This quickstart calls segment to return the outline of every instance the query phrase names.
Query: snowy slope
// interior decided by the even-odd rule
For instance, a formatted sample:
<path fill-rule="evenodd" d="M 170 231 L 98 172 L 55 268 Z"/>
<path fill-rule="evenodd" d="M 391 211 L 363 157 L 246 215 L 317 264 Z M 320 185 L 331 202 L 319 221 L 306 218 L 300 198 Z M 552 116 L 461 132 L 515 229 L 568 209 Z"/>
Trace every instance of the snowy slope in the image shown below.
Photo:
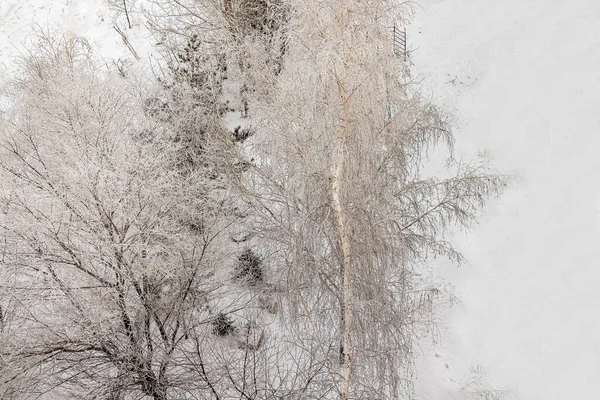
<path fill-rule="evenodd" d="M 114 28 L 115 25 L 126 34 L 133 47 L 142 59 L 149 56 L 151 52 L 151 39 L 143 24 L 144 20 L 139 6 L 132 10 L 131 18 L 133 23 L 132 29 L 128 29 L 125 17 L 110 9 L 104 0 L 0 0 L 0 84 L 15 70 L 17 58 L 27 52 L 24 43 L 31 44 L 41 32 L 53 34 L 63 34 L 69 37 L 82 37 L 87 39 L 94 52 L 109 64 L 120 60 L 126 64 L 135 63 L 135 58 L 125 45 L 121 36 Z M 138 0 L 136 5 L 142 1 Z"/>
<path fill-rule="evenodd" d="M 498 201 L 486 209 L 479 227 L 467 236 L 457 235 L 455 241 L 472 265 L 466 268 L 444 267 L 439 271 L 457 287 L 463 306 L 454 308 L 447 319 L 447 328 L 437 349 L 439 358 L 434 357 L 432 351 L 424 352 L 425 371 L 439 373 L 441 380 L 458 379 L 469 365 L 480 365 L 487 370 L 489 381 L 512 390 L 521 399 L 598 399 L 600 391 L 600 228 L 599 224 L 600 182 L 600 0 L 579 0 L 568 2 L 554 0 L 422 0 L 416 20 L 408 32 L 416 70 L 430 89 L 436 102 L 444 104 L 457 116 L 458 150 L 467 156 L 482 148 L 492 153 L 496 166 L 519 177 L 512 188 Z M 421 379 L 419 388 L 423 399 L 447 399 L 446 394 L 427 379 Z M 456 373 L 440 367 L 446 357 L 457 364 Z"/>

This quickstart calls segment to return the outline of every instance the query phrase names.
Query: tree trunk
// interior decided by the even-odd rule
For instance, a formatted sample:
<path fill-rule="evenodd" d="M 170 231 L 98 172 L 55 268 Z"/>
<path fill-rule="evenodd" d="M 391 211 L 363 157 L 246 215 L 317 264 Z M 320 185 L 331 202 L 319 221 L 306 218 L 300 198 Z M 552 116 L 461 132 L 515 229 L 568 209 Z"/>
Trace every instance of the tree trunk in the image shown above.
<path fill-rule="evenodd" d="M 341 198 L 341 188 L 345 154 L 345 139 L 348 134 L 348 117 L 347 106 L 348 100 L 342 90 L 340 94 L 344 102 L 344 125 L 343 130 L 339 138 L 339 145 L 336 164 L 336 172 L 332 182 L 332 206 L 336 214 L 337 225 L 339 238 L 343 254 L 342 307 L 340 311 L 343 324 L 343 332 L 341 350 L 343 361 L 343 384 L 340 391 L 340 399 L 345 400 L 349 399 L 352 364 L 351 353 L 351 329 L 352 325 L 351 314 L 351 248 L 349 240 L 347 236 L 343 206 Z"/>

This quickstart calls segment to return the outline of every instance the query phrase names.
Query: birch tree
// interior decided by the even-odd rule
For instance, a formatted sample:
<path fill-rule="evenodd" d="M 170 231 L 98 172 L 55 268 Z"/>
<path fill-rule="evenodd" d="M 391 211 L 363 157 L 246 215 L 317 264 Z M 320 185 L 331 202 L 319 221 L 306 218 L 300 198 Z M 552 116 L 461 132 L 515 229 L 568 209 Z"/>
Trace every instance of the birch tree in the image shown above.
<path fill-rule="evenodd" d="M 485 162 L 464 162 L 453 160 L 454 139 L 445 113 L 421 95 L 419 86 L 409 82 L 406 64 L 394 55 L 392 27 L 409 21 L 412 12 L 410 2 L 341 0 L 262 2 L 245 1 L 189 2 L 164 0 L 163 16 L 175 16 L 175 34 L 184 36 L 200 31 L 217 40 L 228 59 L 241 60 L 239 77 L 230 77 L 244 82 L 251 120 L 258 133 L 239 152 L 250 168 L 238 181 L 240 195 L 253 209 L 246 220 L 257 235 L 252 243 L 266 253 L 267 285 L 287 300 L 281 312 L 284 322 L 277 332 L 282 337 L 296 336 L 284 346 L 289 355 L 301 354 L 326 369 L 329 379 L 310 382 L 328 399 L 336 392 L 338 398 L 397 398 L 410 391 L 414 341 L 427 325 L 436 288 L 419 281 L 419 275 L 431 257 L 444 256 L 460 263 L 462 257 L 442 235 L 452 225 L 469 228 L 486 199 L 499 193 L 507 182 L 503 176 L 490 174 Z M 275 31 L 264 37 L 252 25 L 254 13 L 235 12 L 255 3 L 265 6 L 277 4 L 279 22 L 268 26 Z M 422 168 L 433 148 L 447 148 L 449 169 L 441 178 L 423 176 Z M 281 63 L 273 70 L 269 49 L 282 49 Z M 309 356 L 298 349 L 313 348 Z"/>
<path fill-rule="evenodd" d="M 249 153 L 257 160 L 239 184 L 255 208 L 256 225 L 272 254 L 272 275 L 288 294 L 286 311 L 294 324 L 313 334 L 320 350 L 312 356 L 326 363 L 330 376 L 330 386 L 340 399 L 397 399 L 410 392 L 414 342 L 427 322 L 435 289 L 419 283 L 418 276 L 431 257 L 444 256 L 460 262 L 462 257 L 442 235 L 453 224 L 466 229 L 475 221 L 476 213 L 488 197 L 499 194 L 507 179 L 490 173 L 484 162 L 460 162 L 453 159 L 454 136 L 443 112 L 420 95 L 420 88 L 406 79 L 406 66 L 394 56 L 391 27 L 410 18 L 410 6 L 391 1 L 323 0 L 309 3 L 291 2 L 285 57 L 280 75 L 262 74 L 261 61 L 249 57 L 250 71 L 257 71 L 254 81 L 259 87 L 253 100 L 258 132 Z M 433 148 L 446 147 L 450 166 L 445 177 L 425 177 L 421 170 Z"/>

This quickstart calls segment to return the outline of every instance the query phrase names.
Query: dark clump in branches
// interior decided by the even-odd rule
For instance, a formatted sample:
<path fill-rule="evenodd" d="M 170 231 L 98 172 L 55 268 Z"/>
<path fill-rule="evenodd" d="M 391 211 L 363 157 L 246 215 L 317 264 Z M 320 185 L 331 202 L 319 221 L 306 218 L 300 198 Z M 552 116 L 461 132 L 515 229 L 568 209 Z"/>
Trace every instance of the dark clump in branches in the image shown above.
<path fill-rule="evenodd" d="M 216 317 L 212 322 L 213 328 L 212 330 L 214 334 L 218 336 L 223 337 L 231 335 L 235 332 L 235 327 L 230 317 L 223 313 L 219 313 Z"/>
<path fill-rule="evenodd" d="M 278 0 L 225 0 L 223 3 L 223 10 L 230 29 L 234 34 L 241 35 L 249 35 L 255 33 L 272 36 L 274 32 L 281 28 L 282 24 L 287 20 L 284 6 L 282 1 Z"/>
<path fill-rule="evenodd" d="M 239 257 L 235 270 L 235 278 L 238 280 L 251 285 L 257 285 L 264 282 L 264 267 L 261 258 L 255 254 L 251 249 L 247 249 Z"/>
<path fill-rule="evenodd" d="M 246 128 L 242 128 L 239 126 L 237 126 L 232 133 L 233 141 L 242 143 L 247 139 L 253 135 L 254 135 L 254 131 L 252 129 Z"/>

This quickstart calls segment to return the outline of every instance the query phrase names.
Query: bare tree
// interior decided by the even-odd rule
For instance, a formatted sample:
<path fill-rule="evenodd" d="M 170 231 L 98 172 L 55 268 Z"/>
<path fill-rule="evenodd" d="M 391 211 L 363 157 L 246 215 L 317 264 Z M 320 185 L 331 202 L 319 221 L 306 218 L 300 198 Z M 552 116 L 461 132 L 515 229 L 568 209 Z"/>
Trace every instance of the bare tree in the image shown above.
<path fill-rule="evenodd" d="M 475 221 L 476 212 L 488 197 L 498 194 L 507 182 L 504 176 L 490 174 L 484 162 L 457 162 L 452 159 L 453 136 L 444 114 L 420 95 L 418 87 L 403 79 L 405 66 L 393 54 L 389 27 L 408 16 L 411 6 L 390 1 L 322 0 L 310 4 L 291 2 L 287 49 L 282 72 L 275 81 L 260 75 L 262 59 L 248 58 L 249 70 L 258 71 L 256 93 L 268 93 L 251 100 L 260 124 L 250 153 L 257 160 L 239 184 L 256 211 L 256 226 L 266 240 L 262 243 L 275 254 L 272 268 L 289 295 L 286 309 L 295 324 L 314 334 L 322 348 L 314 356 L 326 361 L 331 378 L 329 384 L 342 400 L 353 398 L 386 399 L 398 398 L 410 390 L 413 342 L 428 319 L 434 289 L 418 285 L 418 272 L 430 257 L 442 255 L 460 262 L 461 256 L 442 236 L 451 224 L 466 228 Z M 444 145 L 450 152 L 448 173 L 446 178 L 426 177 L 420 171 L 431 149 Z"/>
<path fill-rule="evenodd" d="M 226 258 L 218 241 L 230 241 L 225 233 L 236 217 L 230 215 L 225 194 L 205 173 L 181 173 L 177 166 L 178 143 L 166 139 L 173 133 L 145 119 L 141 100 L 122 77 L 98 69 L 85 51 L 76 46 L 77 41 L 48 41 L 25 62 L 25 76 L 17 86 L 12 111 L 2 123 L 2 136 L 0 140 L 3 214 L 0 218 L 0 231 L 3 239 L 1 300 L 3 309 L 1 384 L 4 399 L 11 391 L 25 398 L 46 393 L 61 397 L 114 398 L 128 394 L 136 397 L 140 394 L 159 399 L 186 392 L 190 378 L 179 364 L 196 350 L 192 338 L 202 333 L 211 340 L 218 340 L 210 333 L 214 307 L 224 280 L 221 263 Z M 227 298 L 221 308 L 234 309 L 237 299 Z"/>
<path fill-rule="evenodd" d="M 261 257 L 244 249 L 248 243 L 230 239 L 245 211 L 226 180 L 241 175 L 228 158 L 226 136 L 206 111 L 213 106 L 207 82 L 193 74 L 175 79 L 162 95 L 140 96 L 123 77 L 97 67 L 84 40 L 44 38 L 42 45 L 24 60 L 23 79 L 15 85 L 11 112 L 2 121 L 0 174 L 2 178 L 0 232 L 2 239 L 0 302 L 2 309 L 0 388 L 2 398 L 85 398 L 112 399 L 185 397 L 219 399 L 241 398 L 286 399 L 324 398 L 320 390 L 328 378 L 323 363 L 312 356 L 317 344 L 312 338 L 291 354 L 288 343 L 297 338 L 288 334 L 272 336 L 266 326 L 276 324 L 277 306 L 262 306 L 269 298 Z"/>

